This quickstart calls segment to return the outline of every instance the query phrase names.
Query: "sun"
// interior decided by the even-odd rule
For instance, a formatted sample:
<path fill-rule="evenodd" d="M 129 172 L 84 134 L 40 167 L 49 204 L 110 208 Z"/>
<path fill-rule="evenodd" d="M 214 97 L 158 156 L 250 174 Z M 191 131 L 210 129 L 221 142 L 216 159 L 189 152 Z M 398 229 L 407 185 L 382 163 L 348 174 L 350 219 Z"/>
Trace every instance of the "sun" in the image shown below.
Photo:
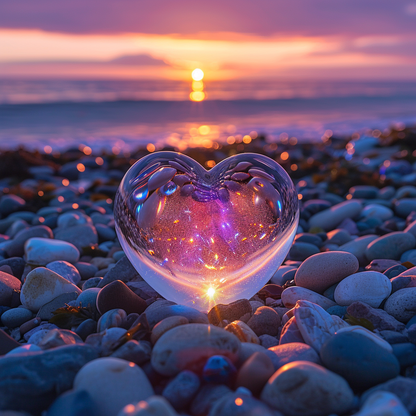
<path fill-rule="evenodd" d="M 201 81 L 204 77 L 204 73 L 201 69 L 197 68 L 192 71 L 192 79 L 195 81 Z"/>

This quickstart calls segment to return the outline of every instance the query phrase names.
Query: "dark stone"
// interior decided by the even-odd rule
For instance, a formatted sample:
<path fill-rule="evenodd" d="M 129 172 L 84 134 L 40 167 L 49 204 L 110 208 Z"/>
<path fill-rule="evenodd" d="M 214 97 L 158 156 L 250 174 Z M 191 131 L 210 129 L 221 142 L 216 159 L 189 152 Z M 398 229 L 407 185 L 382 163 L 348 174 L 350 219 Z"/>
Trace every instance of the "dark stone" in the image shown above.
<path fill-rule="evenodd" d="M 384 272 L 383 274 L 387 276 L 389 279 L 393 279 L 395 277 L 399 275 L 403 272 L 407 270 L 408 269 L 404 266 L 400 264 L 391 267 Z"/>
<path fill-rule="evenodd" d="M 50 408 L 49 408 L 46 416 L 99 416 L 96 409 L 95 405 L 91 397 L 88 392 L 84 390 L 76 391 L 71 390 L 61 395 L 55 400 Z"/>
<path fill-rule="evenodd" d="M 408 343 L 392 344 L 393 352 L 399 362 L 402 369 L 411 366 L 416 365 L 416 345 L 413 344 L 409 342 Z"/>
<path fill-rule="evenodd" d="M 20 346 L 20 343 L 15 340 L 11 337 L 5 332 L 1 329 L 0 330 L 0 356 L 7 354 L 10 351 Z M 0 401 L 1 399 L 1 393 L 0 395 Z M 0 358 L 0 362 L 1 364 L 1 360 Z M 0 382 L 1 384 L 1 379 Z"/>
<path fill-rule="evenodd" d="M 97 327 L 97 322 L 92 319 L 87 319 L 80 324 L 75 331 L 76 335 L 77 334 L 84 342 L 88 336 L 94 333 L 96 333 Z"/>
<path fill-rule="evenodd" d="M 70 227 L 56 230 L 55 237 L 56 239 L 65 241 L 73 244 L 80 252 L 84 249 L 98 244 L 98 237 L 97 232 L 94 226 L 90 224 L 80 224 Z"/>
<path fill-rule="evenodd" d="M 119 260 L 113 268 L 109 270 L 103 278 L 103 280 L 99 283 L 97 287 L 102 288 L 108 284 L 116 280 L 119 280 L 125 283 L 135 280 L 143 280 L 130 262 L 126 256 L 125 256 Z"/>
<path fill-rule="evenodd" d="M 80 274 L 82 280 L 86 280 L 91 278 L 94 277 L 98 270 L 98 269 L 99 268 L 92 264 L 84 262 L 78 262 L 74 264 Z"/>
<path fill-rule="evenodd" d="M 303 261 L 307 258 L 311 256 L 320 252 L 320 251 L 318 247 L 312 244 L 301 242 L 297 242 L 292 245 L 292 246 L 289 252 L 288 257 L 289 259 L 297 261 Z"/>
<path fill-rule="evenodd" d="M 124 310 L 127 314 L 134 313 L 142 314 L 147 306 L 146 302 L 126 286 L 126 284 L 119 280 L 116 280 L 102 288 L 98 294 L 96 303 L 98 311 L 102 314 L 110 310 L 119 308 Z"/>
<path fill-rule="evenodd" d="M 283 288 L 279 285 L 275 284 L 267 284 L 256 294 L 264 301 L 268 298 L 277 299 L 275 300 L 281 299 L 281 293 L 283 292 Z M 285 274 L 288 273 L 287 271 Z M 291 272 L 293 271 L 288 271 Z"/>
<path fill-rule="evenodd" d="M 0 410 L 18 410 L 27 411 L 37 415 L 48 408 L 58 395 L 72 388 L 74 379 L 78 371 L 88 362 L 98 358 L 98 353 L 94 348 L 84 345 L 69 345 L 42 352 L 32 353 L 25 356 L 10 356 L 0 360 L 0 401 Z"/>
<path fill-rule="evenodd" d="M 17 233 L 15 237 L 10 241 L 6 244 L 5 251 L 9 257 L 20 257 L 24 255 L 24 245 L 28 239 L 37 237 L 38 238 L 53 238 L 53 234 L 52 230 L 48 227 L 44 225 L 38 225 L 27 229 L 24 229 Z"/>
<path fill-rule="evenodd" d="M 324 343 L 320 351 L 320 356 L 322 361 L 326 368 L 344 377 L 354 389 L 364 390 L 391 379 L 398 376 L 400 371 L 400 366 L 396 357 L 385 349 L 367 337 L 361 334 L 352 332 L 345 332 L 334 335 Z"/>
<path fill-rule="evenodd" d="M 219 400 L 223 398 L 227 394 L 232 392 L 228 387 L 224 385 L 207 384 L 203 386 L 194 399 L 190 407 L 191 414 L 194 416 L 207 416 L 214 404 Z"/>
<path fill-rule="evenodd" d="M 273 309 L 267 306 L 263 306 L 258 308 L 254 313 L 252 317 L 248 320 L 247 324 L 254 332 L 258 337 L 265 334 L 275 336 L 278 334 L 279 328 L 281 321 L 279 314 Z"/>
<path fill-rule="evenodd" d="M 163 391 L 162 396 L 169 401 L 172 406 L 178 411 L 182 410 L 188 406 L 196 394 L 199 389 L 200 385 L 200 381 L 198 376 L 194 373 L 190 371 L 186 370 L 179 373 L 174 379 L 170 381 Z"/>
<path fill-rule="evenodd" d="M 75 292 L 68 293 L 64 293 L 58 296 L 49 302 L 43 305 L 38 312 L 37 315 L 39 317 L 44 321 L 48 321 L 54 316 L 53 312 L 60 308 L 64 307 L 70 302 L 77 299 L 79 293 Z"/>
<path fill-rule="evenodd" d="M 246 299 L 242 299 L 225 305 L 223 304 L 219 304 L 213 307 L 208 313 L 208 318 L 210 323 L 217 326 L 220 325 L 223 320 L 230 322 L 237 320 L 242 320 L 243 322 L 247 322 L 253 314 L 252 309 L 250 302 Z"/>
<path fill-rule="evenodd" d="M 10 267 L 14 276 L 19 279 L 21 279 L 26 264 L 22 257 L 12 257 L 7 259 L 0 261 L 0 267 L 6 265 Z"/>
<path fill-rule="evenodd" d="M 409 342 L 409 339 L 406 335 L 402 333 L 390 330 L 383 330 L 379 332 L 379 335 L 390 344 L 394 344 L 405 343 Z"/>
<path fill-rule="evenodd" d="M 10 194 L 11 195 L 4 195 L 1 197 L 0 204 L 0 214 L 5 215 L 7 215 L 23 208 L 26 204 L 25 200 L 20 197 L 19 196 Z"/>

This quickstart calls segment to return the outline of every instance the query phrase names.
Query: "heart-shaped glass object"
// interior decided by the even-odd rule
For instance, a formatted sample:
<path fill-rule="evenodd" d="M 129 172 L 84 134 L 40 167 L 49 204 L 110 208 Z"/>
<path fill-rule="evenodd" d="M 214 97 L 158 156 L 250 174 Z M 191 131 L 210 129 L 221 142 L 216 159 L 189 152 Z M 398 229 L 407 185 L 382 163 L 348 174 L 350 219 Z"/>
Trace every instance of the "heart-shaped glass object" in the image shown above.
<path fill-rule="evenodd" d="M 240 154 L 226 159 L 208 171 L 190 157 L 174 152 L 157 152 L 142 158 L 131 167 L 122 180 L 115 201 L 115 216 L 117 233 L 126 255 L 145 281 L 166 299 L 205 311 L 218 303 L 227 303 L 244 298 L 248 299 L 263 287 L 282 263 L 292 243 L 298 224 L 298 202 L 297 193 L 291 179 L 282 167 L 270 158 L 256 154 Z"/>

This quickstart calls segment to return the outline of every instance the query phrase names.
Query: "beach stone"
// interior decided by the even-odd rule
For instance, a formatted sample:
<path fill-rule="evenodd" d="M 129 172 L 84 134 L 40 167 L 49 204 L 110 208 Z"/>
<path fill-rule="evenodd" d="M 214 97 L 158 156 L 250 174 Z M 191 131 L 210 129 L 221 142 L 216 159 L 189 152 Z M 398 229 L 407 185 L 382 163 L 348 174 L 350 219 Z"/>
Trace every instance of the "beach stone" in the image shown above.
<path fill-rule="evenodd" d="M 416 239 L 416 220 L 407 225 L 408 226 L 404 229 L 404 233 L 405 232 L 412 234 Z"/>
<path fill-rule="evenodd" d="M 375 392 L 371 395 L 368 398 L 359 412 L 352 416 L 410 416 L 409 412 L 406 409 L 402 403 L 397 396 L 391 393 L 381 391 L 379 392 Z"/>
<path fill-rule="evenodd" d="M 378 198 L 379 194 L 379 190 L 378 188 L 374 186 L 362 185 L 356 185 L 358 186 L 354 186 L 349 189 L 349 194 L 351 194 L 352 198 L 357 199 L 373 199 Z"/>
<path fill-rule="evenodd" d="M 14 276 L 19 279 L 21 278 L 26 264 L 22 257 L 12 257 L 11 258 L 5 259 L 0 261 L 0 267 L 7 266 L 11 268 L 13 276 Z"/>
<path fill-rule="evenodd" d="M 114 267 L 107 272 L 97 287 L 101 288 L 114 281 L 119 280 L 125 283 L 132 281 L 139 280 L 143 280 L 130 262 L 128 258 L 124 256 L 116 263 Z"/>
<path fill-rule="evenodd" d="M 353 405 L 354 395 L 347 383 L 343 378 L 319 365 L 313 363 L 302 361 L 297 361 L 288 364 L 277 371 L 269 380 L 265 386 L 261 394 L 261 399 L 273 408 L 282 412 L 286 415 L 295 416 L 324 416 L 333 413 L 342 414 L 347 412 Z"/>
<path fill-rule="evenodd" d="M 98 244 L 98 237 L 97 232 L 94 225 L 90 224 L 79 224 L 71 227 L 59 229 L 59 227 L 55 232 L 55 238 L 59 240 L 65 241 L 72 244 L 80 251 L 85 248 Z"/>
<path fill-rule="evenodd" d="M 273 336 L 277 336 L 281 322 L 281 318 L 275 310 L 266 306 L 262 306 L 257 308 L 252 317 L 248 320 L 247 324 L 254 332 L 258 337 L 265 334 Z"/>
<path fill-rule="evenodd" d="M 134 340 L 129 340 L 115 351 L 111 355 L 111 357 L 118 358 L 128 361 L 130 361 L 140 366 L 149 361 L 151 356 L 151 344 L 147 341 L 142 340 L 138 341 Z"/>
<path fill-rule="evenodd" d="M 10 274 L 0 271 L 0 306 L 11 306 L 12 301 L 14 292 L 18 292 L 20 290 L 21 284 L 20 280 Z"/>
<path fill-rule="evenodd" d="M 44 266 L 49 263 L 58 260 L 68 261 L 70 263 L 74 263 L 78 261 L 79 257 L 79 252 L 75 246 L 64 241 L 52 239 L 38 238 L 30 238 L 25 244 L 25 252 L 26 262 L 31 265 Z"/>
<path fill-rule="evenodd" d="M 275 368 L 271 359 L 268 355 L 262 352 L 254 352 L 244 363 L 239 370 L 236 379 L 236 387 L 244 387 L 250 390 L 255 395 L 259 394 L 270 377 L 274 374 Z"/>
<path fill-rule="evenodd" d="M 317 227 L 322 229 L 325 231 L 330 231 L 336 228 L 341 222 L 347 218 L 353 219 L 359 215 L 362 209 L 362 205 L 360 201 L 352 199 L 351 200 L 345 201 L 335 205 L 330 208 L 320 212 L 312 216 L 309 220 L 309 227 Z"/>
<path fill-rule="evenodd" d="M 340 228 L 327 232 L 327 239 L 325 242 L 326 247 L 330 244 L 340 246 L 352 240 L 351 236 L 346 230 L 340 229 L 338 229 Z"/>
<path fill-rule="evenodd" d="M 191 402 L 197 393 L 199 389 L 200 385 L 200 381 L 198 376 L 191 371 L 184 370 L 175 376 L 164 389 L 162 395 L 173 407 L 175 410 L 179 411 L 187 407 Z"/>
<path fill-rule="evenodd" d="M 341 245 L 338 249 L 340 251 L 347 252 L 353 255 L 357 258 L 360 265 L 364 266 L 368 264 L 368 260 L 365 255 L 365 251 L 368 245 L 379 237 L 376 235 L 371 234 L 359 237 L 345 244 Z"/>
<path fill-rule="evenodd" d="M 414 248 L 416 243 L 416 238 L 412 234 L 403 232 L 393 232 L 378 238 L 369 244 L 365 252 L 366 257 L 370 261 L 376 259 L 389 259 L 398 260 L 402 254 L 406 251 Z"/>
<path fill-rule="evenodd" d="M 76 376 L 74 382 L 74 391 L 85 391 L 89 393 L 100 416 L 115 416 L 128 404 L 139 402 L 147 399 L 154 394 L 153 389 L 145 374 L 141 368 L 134 364 L 121 359 L 109 357 L 96 359 L 83 366 Z"/>
<path fill-rule="evenodd" d="M 400 217 L 405 218 L 413 211 L 416 211 L 416 198 L 404 198 L 395 201 L 394 206 L 395 213 Z"/>
<path fill-rule="evenodd" d="M 295 242 L 309 243 L 310 244 L 314 245 L 319 248 L 322 246 L 322 240 L 320 236 L 315 234 L 309 233 L 298 233 L 295 237 Z"/>
<path fill-rule="evenodd" d="M 48 227 L 44 225 L 40 225 L 25 229 L 18 232 L 13 239 L 8 242 L 5 248 L 6 253 L 10 257 L 22 257 L 24 254 L 24 246 L 27 240 L 31 238 L 36 237 L 51 239 L 53 238 L 53 234 L 52 230 Z"/>
<path fill-rule="evenodd" d="M 111 268 L 115 267 L 114 263 L 114 259 L 110 257 L 104 257 L 96 256 L 98 257 L 94 257 L 90 260 L 91 264 L 95 265 L 99 270 L 99 272 L 107 273 Z"/>
<path fill-rule="evenodd" d="M 128 282 L 127 284 L 128 288 L 134 292 L 134 293 L 140 297 L 145 300 L 152 298 L 161 298 L 161 297 L 147 282 L 143 281 L 134 281 L 132 282 Z"/>
<path fill-rule="evenodd" d="M 55 262 L 48 263 L 45 267 L 51 270 L 63 277 L 75 285 L 76 285 L 81 281 L 81 277 L 78 271 L 75 266 L 65 261 L 53 261 Z"/>
<path fill-rule="evenodd" d="M 385 274 L 390 280 L 399 275 L 405 271 L 407 271 L 407 268 L 404 266 L 400 264 L 401 265 L 398 265 L 391 267 L 384 272 L 383 274 Z"/>
<path fill-rule="evenodd" d="M 182 325 L 188 324 L 189 320 L 185 317 L 181 316 L 172 316 L 166 318 L 162 320 L 154 326 L 151 335 L 151 341 L 154 345 L 160 337 L 166 332 L 175 327 Z"/>
<path fill-rule="evenodd" d="M 339 374 L 346 379 L 353 388 L 364 390 L 391 379 L 398 376 L 400 371 L 399 362 L 393 354 L 368 337 L 360 333 L 354 332 L 345 332 L 336 334 L 327 340 L 322 346 L 320 353 L 320 357 L 326 368 Z"/>
<path fill-rule="evenodd" d="M 409 250 L 402 254 L 400 260 L 402 263 L 409 262 L 413 264 L 416 264 L 416 249 L 411 249 L 413 250 Z"/>
<path fill-rule="evenodd" d="M 325 252 L 316 254 L 305 260 L 297 270 L 295 277 L 295 281 L 296 285 L 322 294 L 325 290 L 334 284 L 339 282 L 346 277 L 354 273 L 358 270 L 359 264 L 357 258 L 352 254 L 341 251 L 334 251 L 332 252 Z"/>
<path fill-rule="evenodd" d="M 321 364 L 321 362 L 318 354 L 313 348 L 308 345 L 304 343 L 294 342 L 285 344 L 272 347 L 267 350 L 273 352 L 273 358 L 269 353 L 268 355 L 272 360 L 275 370 L 277 370 L 283 366 L 289 363 L 296 361 L 305 361 L 312 362 L 317 364 Z"/>
<path fill-rule="evenodd" d="M 382 331 L 378 331 L 378 335 L 381 337 L 390 344 L 405 343 L 409 342 L 410 341 L 412 342 L 409 335 L 409 330 L 406 335 L 405 333 L 397 332 L 389 330 L 384 330 Z"/>
<path fill-rule="evenodd" d="M 33 313 L 29 310 L 23 307 L 16 308 L 10 309 L 4 312 L 1 316 L 1 320 L 4 325 L 9 328 L 16 328 L 28 321 L 33 317 Z"/>
<path fill-rule="evenodd" d="M 102 314 L 112 309 L 122 308 L 127 314 L 134 313 L 142 314 L 147 307 L 146 302 L 138 296 L 126 286 L 126 284 L 119 280 L 117 280 L 110 283 L 103 288 L 99 290 L 96 302 L 98 311 Z"/>
<path fill-rule="evenodd" d="M 231 392 L 230 388 L 224 385 L 220 384 L 219 385 L 213 384 L 204 384 L 192 402 L 190 408 L 191 414 L 194 416 L 206 416 L 209 414 L 210 410 L 216 402 L 224 397 Z"/>
<path fill-rule="evenodd" d="M 42 349 L 38 346 L 33 344 L 29 344 L 27 343 L 13 349 L 6 354 L 7 356 L 14 355 L 25 355 L 29 353 L 42 351 Z"/>
<path fill-rule="evenodd" d="M 295 316 L 294 316 L 289 319 L 289 320 L 283 327 L 281 333 L 279 341 L 279 345 L 282 345 L 290 343 L 298 342 L 303 343 L 305 342 L 299 329 L 297 325 Z"/>
<path fill-rule="evenodd" d="M 208 320 L 207 315 L 193 308 L 187 306 L 181 305 L 177 305 L 172 302 L 162 299 L 158 300 L 147 307 L 146 312 L 146 316 L 149 323 L 150 328 L 152 328 L 158 323 L 164 319 L 168 317 L 175 316 L 180 316 L 184 317 L 188 319 L 189 323 L 196 323 L 209 324 Z"/>
<path fill-rule="evenodd" d="M 80 275 L 82 280 L 86 280 L 91 278 L 94 277 L 98 270 L 98 267 L 95 266 L 89 263 L 83 262 L 78 262 L 74 264 Z"/>
<path fill-rule="evenodd" d="M 96 332 L 97 326 L 97 322 L 90 318 L 84 321 L 77 327 L 75 331 L 78 336 L 80 336 L 81 339 L 85 341 L 88 336 Z"/>
<path fill-rule="evenodd" d="M 52 271 L 43 267 L 38 267 L 30 272 L 27 276 L 21 290 L 21 299 L 22 305 L 33 312 L 37 312 L 42 306 L 51 301 L 61 294 L 75 292 L 79 294 L 82 293 L 80 289 L 59 275 Z"/>
<path fill-rule="evenodd" d="M 40 308 L 37 314 L 42 320 L 47 321 L 54 316 L 53 312 L 60 308 L 65 307 L 65 305 L 72 301 L 77 299 L 79 295 L 78 292 L 73 292 L 63 293 L 44 305 Z"/>
<path fill-rule="evenodd" d="M 212 407 L 208 415 L 209 416 L 227 416 L 231 415 L 238 416 L 254 415 L 271 416 L 282 416 L 282 413 L 274 411 L 261 401 L 248 394 L 250 392 L 241 392 L 237 391 L 226 395 L 217 401 Z"/>
<path fill-rule="evenodd" d="M 398 261 L 389 259 L 375 259 L 370 262 L 365 268 L 368 271 L 377 271 L 383 273 L 388 269 L 393 266 L 401 264 Z"/>
<path fill-rule="evenodd" d="M 65 212 L 58 217 L 57 224 L 58 228 L 67 228 L 82 224 L 91 224 L 92 222 L 91 218 L 88 216 L 80 212 Z"/>
<path fill-rule="evenodd" d="M 0 328 L 0 364 L 1 362 L 1 356 L 6 354 L 13 350 L 13 349 L 18 348 L 21 344 L 14 339 L 4 331 Z M 1 384 L 1 379 L 0 382 Z"/>
<path fill-rule="evenodd" d="M 95 288 L 97 288 L 98 284 L 102 281 L 102 277 L 92 277 L 85 281 L 82 285 L 82 290 L 84 291 L 88 289 Z"/>
<path fill-rule="evenodd" d="M 85 344 L 95 347 L 97 351 L 99 351 L 101 357 L 108 356 L 114 353 L 114 343 L 119 341 L 120 338 L 126 336 L 127 330 L 123 328 L 115 327 L 111 327 L 100 332 L 89 335 L 85 341 Z"/>
<path fill-rule="evenodd" d="M 343 306 L 347 306 L 358 301 L 366 303 L 374 308 L 378 308 L 384 299 L 386 299 L 390 294 L 392 290 L 392 285 L 389 279 L 381 273 L 372 271 L 365 271 L 350 275 L 341 281 L 335 290 L 334 298 L 337 304 Z"/>
<path fill-rule="evenodd" d="M 392 316 L 397 320 L 404 323 L 408 322 L 412 317 L 416 315 L 416 286 L 411 288 L 407 288 L 401 289 L 392 294 L 387 300 L 384 305 L 384 309 L 388 314 Z"/>
<path fill-rule="evenodd" d="M 374 217 L 381 219 L 379 220 L 385 221 L 393 217 L 394 215 L 393 211 L 389 208 L 380 204 L 370 204 L 363 208 L 361 215 L 363 218 Z"/>
<path fill-rule="evenodd" d="M 98 295 L 102 289 L 96 288 L 89 288 L 91 289 L 86 289 L 82 291 L 82 292 L 77 298 L 77 306 L 81 306 L 85 307 L 89 306 L 93 308 L 95 310 L 97 310 L 96 305 L 96 303 Z"/>
<path fill-rule="evenodd" d="M 241 345 L 240 353 L 239 358 L 237 365 L 239 367 L 249 358 L 256 352 L 261 352 L 267 354 L 267 349 L 262 346 L 258 344 L 248 343 L 243 342 Z"/>
<path fill-rule="evenodd" d="M 157 372 L 166 376 L 173 376 L 184 370 L 189 370 L 198 373 L 202 370 L 203 365 L 208 358 L 214 355 L 222 355 L 230 359 L 233 364 L 238 360 L 241 344 L 236 336 L 222 329 L 212 325 L 200 324 L 188 324 L 176 327 L 163 334 L 156 343 L 153 349 L 151 360 L 152 365 Z"/>
<path fill-rule="evenodd" d="M 259 336 L 259 340 L 261 345 L 266 349 L 274 346 L 279 345 L 279 341 L 277 337 L 274 337 L 270 335 L 266 334 Z"/>
<path fill-rule="evenodd" d="M 39 343 L 38 346 L 44 350 L 54 348 L 65 345 L 79 344 L 83 343 L 82 339 L 75 333 L 69 330 L 61 329 L 52 329 L 45 335 Z"/>
<path fill-rule="evenodd" d="M 116 232 L 111 228 L 106 225 L 102 224 L 95 224 L 95 226 L 98 236 L 101 241 L 111 241 L 115 239 L 116 237 Z"/>
<path fill-rule="evenodd" d="M 347 311 L 348 314 L 356 318 L 363 318 L 369 321 L 373 324 L 374 328 L 380 331 L 386 330 L 397 331 L 397 332 L 402 331 L 405 327 L 405 325 L 397 320 L 387 312 L 381 309 L 376 309 L 365 303 L 361 302 L 354 302 L 348 306 Z"/>
<path fill-rule="evenodd" d="M 26 204 L 25 200 L 17 195 L 10 194 L 8 195 L 3 195 L 0 200 L 0 214 L 5 215 L 7 215 L 19 210 L 21 210 Z"/>
<path fill-rule="evenodd" d="M 97 412 L 94 404 L 90 395 L 85 391 L 76 391 L 70 390 L 59 396 L 48 409 L 47 416 L 81 416 L 85 415 L 92 416 L 99 416 Z"/>
<path fill-rule="evenodd" d="M 117 416 L 179 416 L 176 412 L 172 407 L 167 400 L 160 396 L 151 396 L 149 399 L 141 401 L 135 405 L 131 404 L 127 405 Z"/>
<path fill-rule="evenodd" d="M 237 320 L 241 320 L 244 322 L 248 321 L 252 315 L 252 309 L 250 303 L 247 299 L 241 299 L 226 305 L 222 304 L 219 304 L 213 307 L 208 313 L 208 318 L 210 323 L 217 326 L 220 325 L 223 320 L 230 322 Z"/>
<path fill-rule="evenodd" d="M 393 349 L 391 345 L 379 335 L 378 335 L 364 327 L 359 325 L 349 325 L 340 329 L 335 333 L 338 334 L 349 332 L 357 333 L 362 335 L 368 338 L 372 341 L 376 343 L 381 347 L 385 349 L 389 352 L 393 352 Z"/>
<path fill-rule="evenodd" d="M 107 329 L 122 326 L 126 322 L 127 316 L 126 312 L 122 309 L 113 309 L 106 312 L 102 315 L 98 321 L 97 326 L 97 332 L 102 332 Z"/>
<path fill-rule="evenodd" d="M 260 344 L 260 341 L 258 337 L 249 326 L 245 323 L 241 321 L 234 321 L 226 326 L 224 329 L 229 332 L 233 334 L 242 342 L 249 342 L 257 344 Z"/>
<path fill-rule="evenodd" d="M 303 242 L 295 242 L 291 247 L 288 256 L 291 260 L 299 261 L 303 261 L 309 257 L 317 253 L 320 251 L 318 247 L 312 244 L 307 243 Z"/>
<path fill-rule="evenodd" d="M 416 411 L 416 381 L 412 379 L 399 376 L 386 382 L 378 385 L 368 390 L 362 395 L 361 400 L 362 402 L 366 402 L 374 393 L 387 392 L 392 394 L 396 396 L 405 407 L 409 413 L 414 414 Z"/>
<path fill-rule="evenodd" d="M 333 336 L 335 332 L 344 327 L 349 326 L 347 323 L 338 317 L 329 315 L 325 310 L 318 305 L 308 301 L 301 300 L 297 302 L 294 311 L 294 316 L 296 320 L 296 324 L 305 343 L 309 345 L 319 353 L 322 346 L 325 341 Z"/>
<path fill-rule="evenodd" d="M 284 277 L 285 273 L 289 271 L 296 271 L 296 267 L 288 266 L 280 266 L 276 272 L 274 274 L 271 279 L 271 284 L 276 284 L 281 286 L 288 281 Z"/>
<path fill-rule="evenodd" d="M 4 394 L 0 394 L 0 410 L 19 410 L 37 414 L 47 409 L 59 394 L 72 388 L 75 376 L 86 363 L 97 358 L 98 354 L 94 348 L 83 345 L 69 345 L 42 352 L 32 353 L 25 356 L 18 355 L 14 356 L 9 356 L 5 359 L 0 359 L 0 390 Z"/>
<path fill-rule="evenodd" d="M 336 303 L 325 297 L 311 290 L 301 287 L 297 286 L 293 286 L 283 290 L 281 298 L 283 303 L 285 307 L 289 308 L 293 308 L 299 300 L 305 300 L 316 304 L 320 306 L 325 309 L 336 305 Z"/>
<path fill-rule="evenodd" d="M 413 343 L 407 342 L 402 343 L 394 344 L 392 346 L 394 354 L 398 360 L 402 369 L 412 366 L 416 365 L 416 347 Z"/>

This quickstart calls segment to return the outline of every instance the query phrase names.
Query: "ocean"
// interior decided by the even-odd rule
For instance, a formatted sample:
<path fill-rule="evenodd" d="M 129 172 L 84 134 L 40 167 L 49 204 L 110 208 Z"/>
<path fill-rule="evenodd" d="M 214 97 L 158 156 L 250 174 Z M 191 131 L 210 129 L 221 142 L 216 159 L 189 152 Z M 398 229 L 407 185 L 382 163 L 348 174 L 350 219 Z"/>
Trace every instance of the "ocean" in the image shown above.
<path fill-rule="evenodd" d="M 255 137 L 262 134 L 271 142 L 294 137 L 298 140 L 320 140 L 325 135 L 347 135 L 352 133 L 369 134 L 369 130 L 378 129 L 382 131 L 391 127 L 416 123 L 416 82 L 378 82 L 293 81 L 282 80 L 270 81 L 214 81 L 204 83 L 205 100 L 193 103 L 189 98 L 191 83 L 181 81 L 71 80 L 30 80 L 2 79 L 0 83 L 0 149 L 15 148 L 22 145 L 30 149 L 44 150 L 46 146 L 61 151 L 78 145 L 89 146 L 94 150 L 111 149 L 117 152 L 128 151 L 150 143 L 157 149 L 169 145 L 179 150 L 200 146 L 210 147 L 216 142 L 239 141 L 245 136 Z"/>

